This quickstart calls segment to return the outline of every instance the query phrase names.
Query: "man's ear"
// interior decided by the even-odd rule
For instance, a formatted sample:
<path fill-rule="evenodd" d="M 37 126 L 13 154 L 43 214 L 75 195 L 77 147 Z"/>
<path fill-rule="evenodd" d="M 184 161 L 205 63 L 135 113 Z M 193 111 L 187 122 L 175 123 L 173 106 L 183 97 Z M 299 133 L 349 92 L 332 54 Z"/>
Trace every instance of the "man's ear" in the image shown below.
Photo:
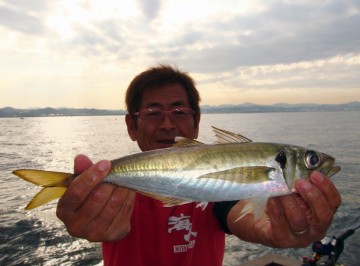
<path fill-rule="evenodd" d="M 127 114 L 126 113 L 125 120 L 127 127 L 128 133 L 130 137 L 133 141 L 137 141 L 137 128 L 135 123 L 136 123 L 131 115 Z"/>

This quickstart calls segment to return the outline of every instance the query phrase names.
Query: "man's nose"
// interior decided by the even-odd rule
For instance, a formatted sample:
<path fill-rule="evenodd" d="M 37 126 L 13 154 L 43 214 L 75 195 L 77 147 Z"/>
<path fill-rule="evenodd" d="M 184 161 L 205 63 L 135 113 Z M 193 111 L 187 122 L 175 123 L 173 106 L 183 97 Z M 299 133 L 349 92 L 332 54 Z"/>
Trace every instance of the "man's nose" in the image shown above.
<path fill-rule="evenodd" d="M 169 112 L 166 113 L 165 112 L 161 123 L 160 126 L 162 129 L 166 129 L 166 130 L 175 128 L 175 126 L 173 122 Z"/>

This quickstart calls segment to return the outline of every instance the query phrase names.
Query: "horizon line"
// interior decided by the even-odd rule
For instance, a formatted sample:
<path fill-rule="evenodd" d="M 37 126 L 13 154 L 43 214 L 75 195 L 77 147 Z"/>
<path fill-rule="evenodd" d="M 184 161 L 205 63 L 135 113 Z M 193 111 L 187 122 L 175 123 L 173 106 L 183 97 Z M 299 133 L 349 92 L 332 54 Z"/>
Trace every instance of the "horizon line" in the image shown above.
<path fill-rule="evenodd" d="M 360 100 L 356 100 L 354 101 L 347 102 L 341 103 L 317 103 L 309 102 L 295 103 L 279 102 L 271 104 L 259 104 L 251 102 L 245 102 L 236 104 L 230 103 L 225 103 L 216 105 L 206 104 L 200 104 L 200 107 L 213 107 L 230 106 L 249 105 L 264 106 L 285 105 L 343 105 L 355 103 L 360 103 Z M 57 109 L 90 109 L 101 110 L 122 111 L 127 109 L 114 109 L 90 107 L 54 107 L 50 106 L 40 107 L 27 107 L 21 108 L 10 106 L 3 106 L 5 107 L 0 107 L 0 109 L 10 108 L 22 110 L 33 109 L 44 109 L 48 108 Z"/>

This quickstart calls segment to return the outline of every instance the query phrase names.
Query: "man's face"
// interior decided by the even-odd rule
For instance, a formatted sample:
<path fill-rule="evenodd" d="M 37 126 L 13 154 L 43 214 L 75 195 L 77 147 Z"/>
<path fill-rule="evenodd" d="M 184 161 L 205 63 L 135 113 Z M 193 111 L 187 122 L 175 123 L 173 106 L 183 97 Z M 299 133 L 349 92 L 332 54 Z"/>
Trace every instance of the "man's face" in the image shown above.
<path fill-rule="evenodd" d="M 200 114 L 196 114 L 196 120 L 197 126 L 195 126 L 193 116 L 190 119 L 179 121 L 170 117 L 169 113 L 165 113 L 164 117 L 156 122 L 145 119 L 140 116 L 136 119 L 137 127 L 135 126 L 135 122 L 130 115 L 125 116 L 129 135 L 133 141 L 137 141 L 139 148 L 143 151 L 171 147 L 174 143 L 175 137 L 180 136 L 192 139 L 198 138 L 198 125 L 200 118 Z M 155 88 L 145 91 L 142 97 L 139 111 L 150 108 L 167 111 L 182 107 L 190 108 L 187 96 L 184 88 L 178 84 L 170 84 Z"/>

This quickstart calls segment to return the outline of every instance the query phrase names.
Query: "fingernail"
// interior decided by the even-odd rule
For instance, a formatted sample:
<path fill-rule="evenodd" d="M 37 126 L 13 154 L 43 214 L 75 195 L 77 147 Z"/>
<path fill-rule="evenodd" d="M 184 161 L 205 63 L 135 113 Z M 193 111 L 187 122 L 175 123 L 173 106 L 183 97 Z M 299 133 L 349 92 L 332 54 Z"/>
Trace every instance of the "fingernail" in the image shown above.
<path fill-rule="evenodd" d="M 101 160 L 98 164 L 98 169 L 103 172 L 108 170 L 110 167 L 110 163 L 108 161 L 104 160 L 102 162 Z"/>
<path fill-rule="evenodd" d="M 306 180 L 300 180 L 298 183 L 299 188 L 303 190 L 307 190 L 306 191 L 311 189 L 312 185 Z"/>

